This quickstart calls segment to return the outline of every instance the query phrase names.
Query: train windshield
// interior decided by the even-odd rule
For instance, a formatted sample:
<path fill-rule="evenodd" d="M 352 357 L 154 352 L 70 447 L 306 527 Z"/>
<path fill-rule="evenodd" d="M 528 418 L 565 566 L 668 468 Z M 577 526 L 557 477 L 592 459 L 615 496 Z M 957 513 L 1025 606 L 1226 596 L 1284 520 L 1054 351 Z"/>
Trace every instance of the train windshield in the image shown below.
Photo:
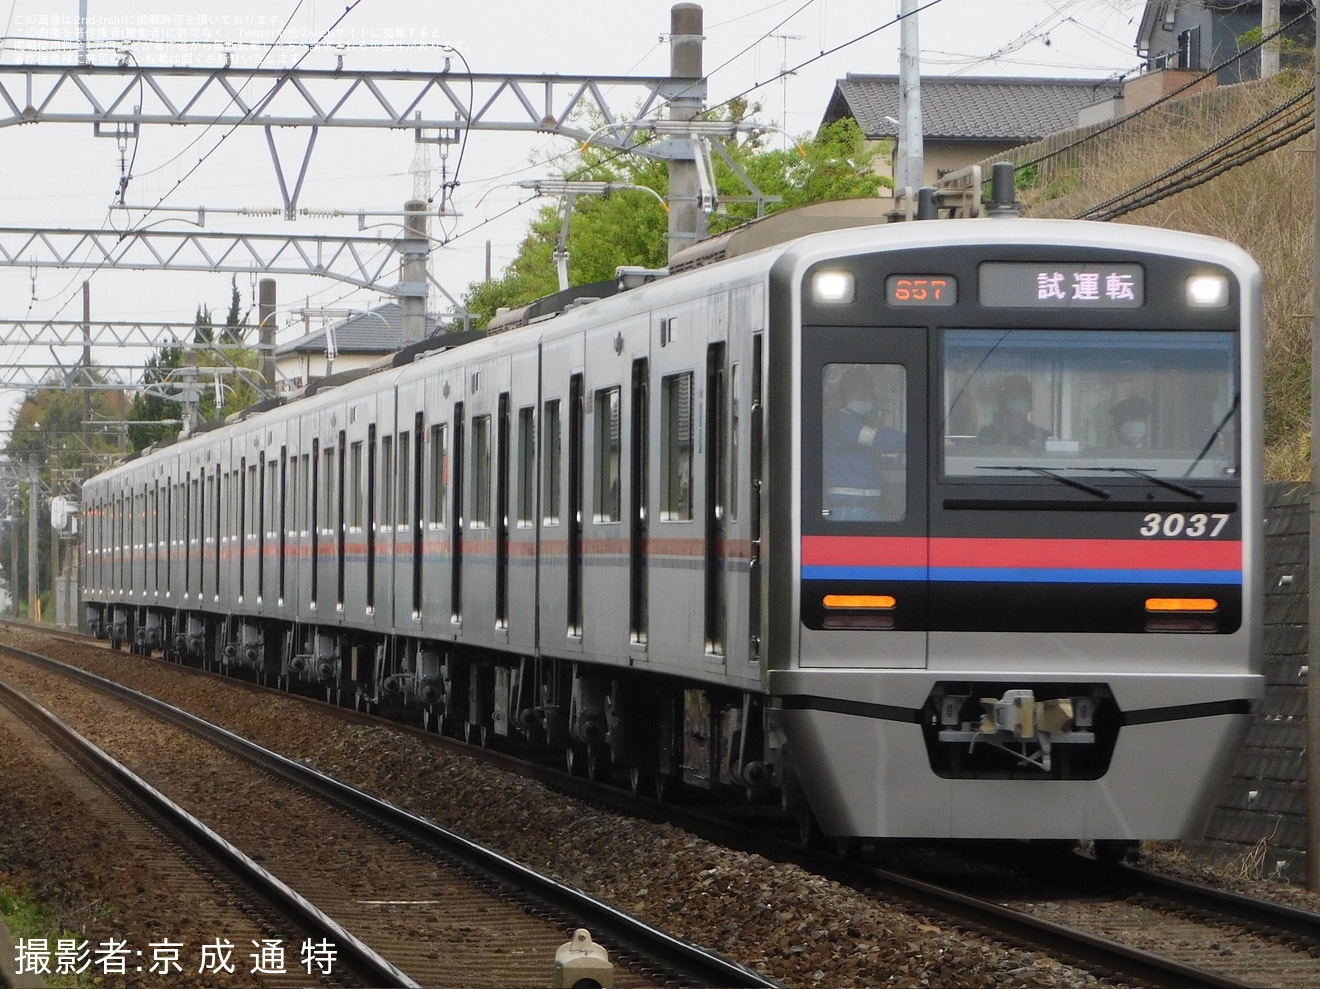
<path fill-rule="evenodd" d="M 1093 479 L 1117 473 L 1169 478 L 1228 478 L 1238 475 L 1240 379 L 1237 360 L 1238 335 L 1226 332 L 1171 332 L 1000 330 L 946 330 L 943 335 L 943 469 L 945 476 L 1064 476 Z"/>

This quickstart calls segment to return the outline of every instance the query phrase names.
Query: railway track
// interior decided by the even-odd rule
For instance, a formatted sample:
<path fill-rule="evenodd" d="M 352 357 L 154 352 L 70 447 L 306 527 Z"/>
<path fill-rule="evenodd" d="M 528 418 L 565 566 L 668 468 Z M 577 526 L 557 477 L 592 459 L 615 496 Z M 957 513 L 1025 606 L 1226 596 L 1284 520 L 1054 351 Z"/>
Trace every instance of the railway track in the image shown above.
<path fill-rule="evenodd" d="M 664 820 L 725 845 L 800 864 L 807 870 L 931 918 L 932 922 L 973 931 L 996 941 L 1040 950 L 1117 982 L 1178 986 L 1320 985 L 1320 970 L 1311 955 L 1320 941 L 1318 919 L 1312 914 L 1151 875 L 1161 890 L 1138 887 L 1138 874 L 1129 869 L 1113 870 L 1074 856 L 1047 859 L 1051 882 L 1023 879 L 1032 872 L 1023 861 L 1013 864 L 1008 890 L 968 877 L 976 868 L 932 879 L 916 867 L 877 868 L 876 863 L 891 850 L 883 847 L 864 861 L 798 848 L 795 831 L 768 842 L 766 819 L 753 817 L 741 824 L 713 813 L 636 798 L 624 790 L 608 790 L 544 766 L 523 764 L 518 770 L 596 804 L 654 820 Z M 471 755 L 508 769 L 517 760 L 426 734 L 426 744 L 453 745 Z M 366 724 L 359 714 L 338 711 L 351 723 Z M 1042 864 L 1038 848 L 1024 862 Z"/>
<path fill-rule="evenodd" d="M 172 757 L 146 769 L 170 790 L 188 793 L 185 803 L 206 804 L 206 793 L 227 795 L 209 810 L 231 819 L 226 830 L 236 844 L 259 849 L 264 864 L 338 920 L 326 936 L 330 944 L 376 945 L 387 966 L 353 978 L 363 985 L 531 985 L 548 983 L 556 947 L 582 926 L 611 950 L 618 986 L 670 985 L 768 986 L 776 983 L 465 839 L 163 703 L 61 664 L 59 676 L 76 676 L 118 699 L 95 705 L 94 718 L 120 726 L 112 745 L 124 746 L 122 727 L 137 718 L 136 732 L 147 734 L 133 708 L 142 708 L 169 724 L 150 731 L 152 748 L 166 747 Z M 279 809 L 264 822 L 231 820 L 235 814 L 258 816 L 262 807 Z M 201 752 L 189 737 L 207 739 L 208 749 Z M 46 662 L 19 650 L 28 662 Z M 150 763 L 150 752 L 135 757 Z M 253 764 L 265 771 L 254 777 Z"/>

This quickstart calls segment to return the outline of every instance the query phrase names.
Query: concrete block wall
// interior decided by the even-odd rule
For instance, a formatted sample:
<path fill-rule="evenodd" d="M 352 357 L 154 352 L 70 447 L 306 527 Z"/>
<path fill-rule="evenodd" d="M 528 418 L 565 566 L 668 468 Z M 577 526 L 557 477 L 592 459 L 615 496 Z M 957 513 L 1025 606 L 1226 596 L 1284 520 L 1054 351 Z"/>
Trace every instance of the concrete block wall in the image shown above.
<path fill-rule="evenodd" d="M 1204 834 L 1206 847 L 1222 857 L 1239 859 L 1245 874 L 1278 875 L 1297 881 L 1305 880 L 1306 816 L 1306 747 L 1309 553 L 1309 485 L 1303 482 L 1271 484 L 1266 487 L 1265 612 L 1264 647 L 1266 692 Z"/>

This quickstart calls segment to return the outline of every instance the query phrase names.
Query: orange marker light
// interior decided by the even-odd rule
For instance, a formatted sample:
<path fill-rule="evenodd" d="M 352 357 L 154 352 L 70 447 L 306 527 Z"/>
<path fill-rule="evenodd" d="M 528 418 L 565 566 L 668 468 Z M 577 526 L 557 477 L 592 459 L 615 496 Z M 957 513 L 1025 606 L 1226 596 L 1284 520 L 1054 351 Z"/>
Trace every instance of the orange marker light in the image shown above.
<path fill-rule="evenodd" d="M 826 594 L 823 599 L 823 606 L 828 609 L 854 609 L 891 610 L 896 606 L 896 599 L 889 595 L 860 595 Z"/>
<path fill-rule="evenodd" d="M 1191 598 L 1150 598 L 1145 601 L 1146 610 L 1150 612 L 1167 613 L 1204 613 L 1213 612 L 1218 609 L 1218 603 L 1216 599 Z"/>

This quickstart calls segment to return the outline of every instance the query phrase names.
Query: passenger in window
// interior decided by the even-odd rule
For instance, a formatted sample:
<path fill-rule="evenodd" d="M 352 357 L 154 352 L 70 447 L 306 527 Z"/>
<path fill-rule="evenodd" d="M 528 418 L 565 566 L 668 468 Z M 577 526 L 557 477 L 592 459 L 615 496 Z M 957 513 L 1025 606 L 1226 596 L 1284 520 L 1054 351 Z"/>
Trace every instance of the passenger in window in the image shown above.
<path fill-rule="evenodd" d="M 993 420 L 978 432 L 978 442 L 989 445 L 1043 450 L 1051 431 L 1032 423 L 1030 417 L 1033 403 L 1032 386 L 1025 375 L 1011 375 L 1003 381 L 998 392 Z"/>
<path fill-rule="evenodd" d="M 885 508 L 886 480 L 892 480 L 894 454 L 905 452 L 905 432 L 882 423 L 873 378 L 861 365 L 848 366 L 828 390 L 823 427 L 823 459 L 826 515 L 833 520 L 883 520 L 901 517 L 901 512 Z"/>
<path fill-rule="evenodd" d="M 1115 445 L 1124 448 L 1141 448 L 1149 446 L 1151 407 L 1147 401 L 1137 396 L 1130 396 L 1114 406 L 1111 412 Z"/>

